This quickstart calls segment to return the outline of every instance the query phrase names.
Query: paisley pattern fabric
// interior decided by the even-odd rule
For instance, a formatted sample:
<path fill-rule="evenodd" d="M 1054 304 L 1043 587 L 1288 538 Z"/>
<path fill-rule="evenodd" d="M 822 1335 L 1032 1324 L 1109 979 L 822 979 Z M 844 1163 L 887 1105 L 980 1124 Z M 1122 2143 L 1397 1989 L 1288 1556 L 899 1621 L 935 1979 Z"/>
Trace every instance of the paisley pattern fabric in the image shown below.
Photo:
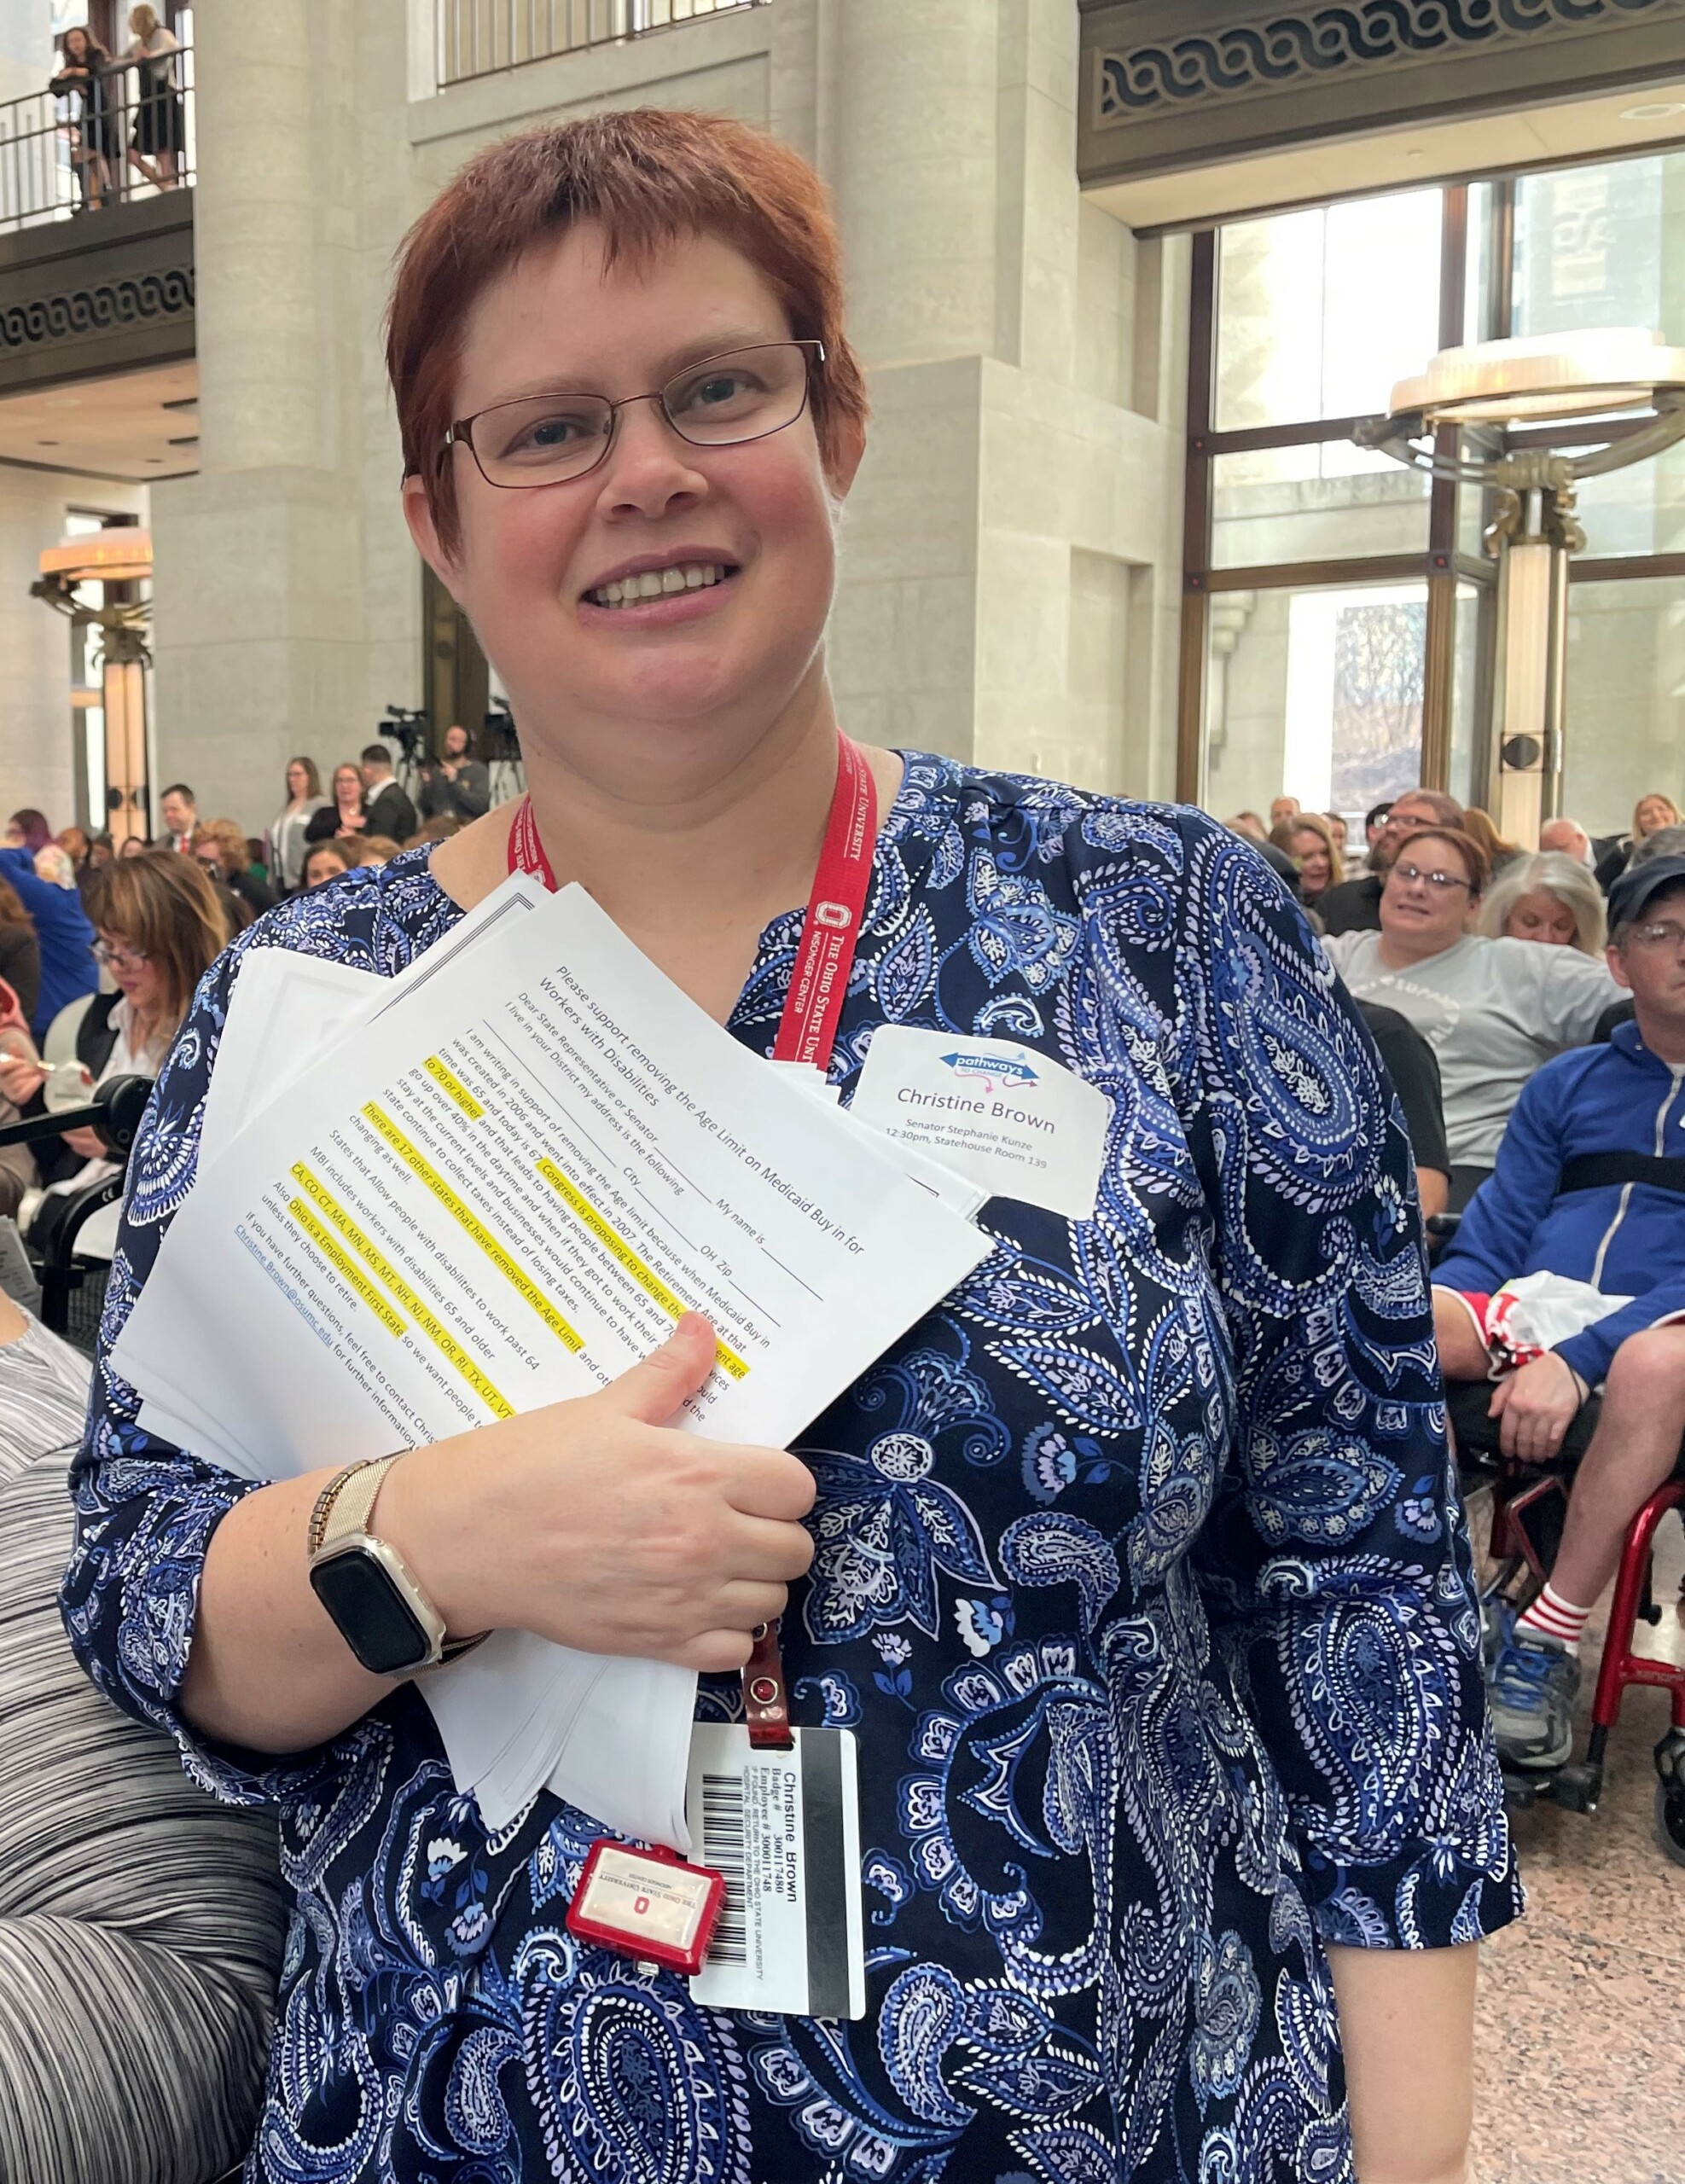
<path fill-rule="evenodd" d="M 193 1772 L 225 1798 L 275 1802 L 295 1909 L 253 2184 L 503 2184 L 546 2178 L 572 2184 L 1350 2184 L 1351 2158 L 1326 1942 L 1414 1949 L 1478 1937 L 1516 1916 L 1519 1899 L 1484 1711 L 1469 1558 L 1448 1455 L 1409 1145 L 1370 1044 L 1282 888 L 1251 851 L 1199 815 L 976 772 L 915 753 L 886 825 L 833 1072 L 846 1090 L 881 1022 L 1009 1037 L 1060 1059 L 1105 1092 L 1113 1117 L 1095 1217 L 1078 1223 L 1003 1199 L 984 1209 L 996 1248 L 799 1442 L 818 1483 L 815 1563 L 785 1622 L 798 1719 L 853 1725 L 860 1741 L 870 2015 L 847 2024 L 703 2012 L 682 1982 L 573 1943 L 562 1916 L 595 1825 L 547 1794 L 497 1837 L 453 1790 L 426 1709 L 405 1687 L 328 1747 L 272 1761 L 199 1742 L 177 1710 L 206 1541 L 242 1484 L 139 1431 L 134 1396 L 103 1362 L 77 1486 L 80 1541 L 63 1590 L 70 1635 L 100 1688 L 179 1738 Z M 244 952 L 281 945 L 392 973 L 455 921 L 420 851 L 289 902 L 253 926 L 205 980 L 138 1145 L 104 1335 L 114 1336 L 194 1176 L 199 1111 Z M 798 912 L 769 927 L 730 1029 L 769 1051 L 801 925 Z M 717 1716 L 736 1703 L 723 1681 L 700 1700 Z"/>

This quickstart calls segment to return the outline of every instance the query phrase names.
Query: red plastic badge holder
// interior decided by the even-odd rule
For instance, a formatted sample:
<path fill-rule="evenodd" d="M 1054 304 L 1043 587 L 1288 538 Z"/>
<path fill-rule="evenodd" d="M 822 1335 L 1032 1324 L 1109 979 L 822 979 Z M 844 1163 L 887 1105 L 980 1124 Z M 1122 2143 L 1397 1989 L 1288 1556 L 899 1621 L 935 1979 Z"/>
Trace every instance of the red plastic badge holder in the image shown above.
<path fill-rule="evenodd" d="M 601 1838 L 592 1844 L 565 1920 L 567 1930 L 581 1939 L 639 1960 L 690 1976 L 700 1972 L 721 1913 L 725 1885 L 722 1874 L 684 1862 L 665 1849 L 637 1850 L 621 1842 Z"/>

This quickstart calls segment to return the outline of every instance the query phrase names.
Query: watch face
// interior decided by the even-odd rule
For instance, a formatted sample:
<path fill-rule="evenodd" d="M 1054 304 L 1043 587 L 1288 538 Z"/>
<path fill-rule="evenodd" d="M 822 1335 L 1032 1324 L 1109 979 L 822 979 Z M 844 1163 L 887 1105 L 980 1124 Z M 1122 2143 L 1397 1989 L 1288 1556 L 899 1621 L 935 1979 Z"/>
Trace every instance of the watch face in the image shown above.
<path fill-rule="evenodd" d="M 399 1675 L 423 1665 L 432 1654 L 429 1636 L 392 1577 L 375 1557 L 353 1548 L 314 1563 L 309 1571 L 311 1584 L 360 1663 L 376 1674 Z"/>

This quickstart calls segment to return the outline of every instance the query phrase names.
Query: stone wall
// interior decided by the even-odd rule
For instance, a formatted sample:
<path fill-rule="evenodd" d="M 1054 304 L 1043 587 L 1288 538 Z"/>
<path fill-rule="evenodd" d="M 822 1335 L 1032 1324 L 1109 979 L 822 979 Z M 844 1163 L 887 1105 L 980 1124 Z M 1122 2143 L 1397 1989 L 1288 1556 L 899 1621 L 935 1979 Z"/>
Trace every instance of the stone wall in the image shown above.
<path fill-rule="evenodd" d="M 428 94 L 430 10 L 411 0 L 276 0 L 254 49 L 233 0 L 209 0 L 197 10 L 201 475 L 156 491 L 160 764 L 255 824 L 269 813 L 288 752 L 306 748 L 328 764 L 363 742 L 386 702 L 420 702 L 420 573 L 398 511 L 398 446 L 379 363 L 379 321 L 392 256 L 408 224 L 467 156 L 497 136 L 553 115 L 653 102 L 730 112 L 776 131 L 814 159 L 834 190 L 849 258 L 853 335 L 869 368 L 874 413 L 869 450 L 846 514 L 832 665 L 844 716 L 857 734 L 1162 794 L 1172 786 L 1181 476 L 1175 394 L 1183 381 L 1184 249 L 1146 245 L 1081 198 L 1075 177 L 1076 10 L 1055 0 L 784 0 Z M 263 113 L 264 160 L 251 159 L 251 113 Z"/>

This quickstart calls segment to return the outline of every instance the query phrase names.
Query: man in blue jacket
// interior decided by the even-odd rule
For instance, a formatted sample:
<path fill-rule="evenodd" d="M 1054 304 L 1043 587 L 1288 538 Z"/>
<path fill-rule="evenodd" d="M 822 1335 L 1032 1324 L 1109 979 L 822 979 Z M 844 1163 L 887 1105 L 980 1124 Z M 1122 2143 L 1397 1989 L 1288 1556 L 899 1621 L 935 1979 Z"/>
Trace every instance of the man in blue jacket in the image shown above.
<path fill-rule="evenodd" d="M 1573 1051 L 1545 1064 L 1525 1085 L 1503 1138 L 1495 1173 L 1469 1205 L 1451 1248 L 1433 1271 L 1436 1328 L 1447 1379 L 1485 1380 L 1492 1369 L 1486 1299 L 1520 1276 L 1548 1272 L 1588 1285 L 1610 1300 L 1610 1308 L 1498 1381 L 1490 1404 L 1504 1453 L 1524 1461 L 1549 1462 L 1589 1392 L 1602 1390 L 1601 1418 L 1573 1484 L 1561 1548 L 1541 1598 L 1502 1633 L 1487 1671 L 1500 1753 L 1514 1764 L 1547 1768 L 1571 1754 L 1579 1641 L 1590 1611 L 1613 1576 L 1631 1519 L 1673 1472 L 1685 1434 L 1685 857 L 1673 856 L 1631 867 L 1611 892 L 1609 967 L 1634 998 L 1635 1021 L 1617 1026 L 1608 1043 Z"/>

